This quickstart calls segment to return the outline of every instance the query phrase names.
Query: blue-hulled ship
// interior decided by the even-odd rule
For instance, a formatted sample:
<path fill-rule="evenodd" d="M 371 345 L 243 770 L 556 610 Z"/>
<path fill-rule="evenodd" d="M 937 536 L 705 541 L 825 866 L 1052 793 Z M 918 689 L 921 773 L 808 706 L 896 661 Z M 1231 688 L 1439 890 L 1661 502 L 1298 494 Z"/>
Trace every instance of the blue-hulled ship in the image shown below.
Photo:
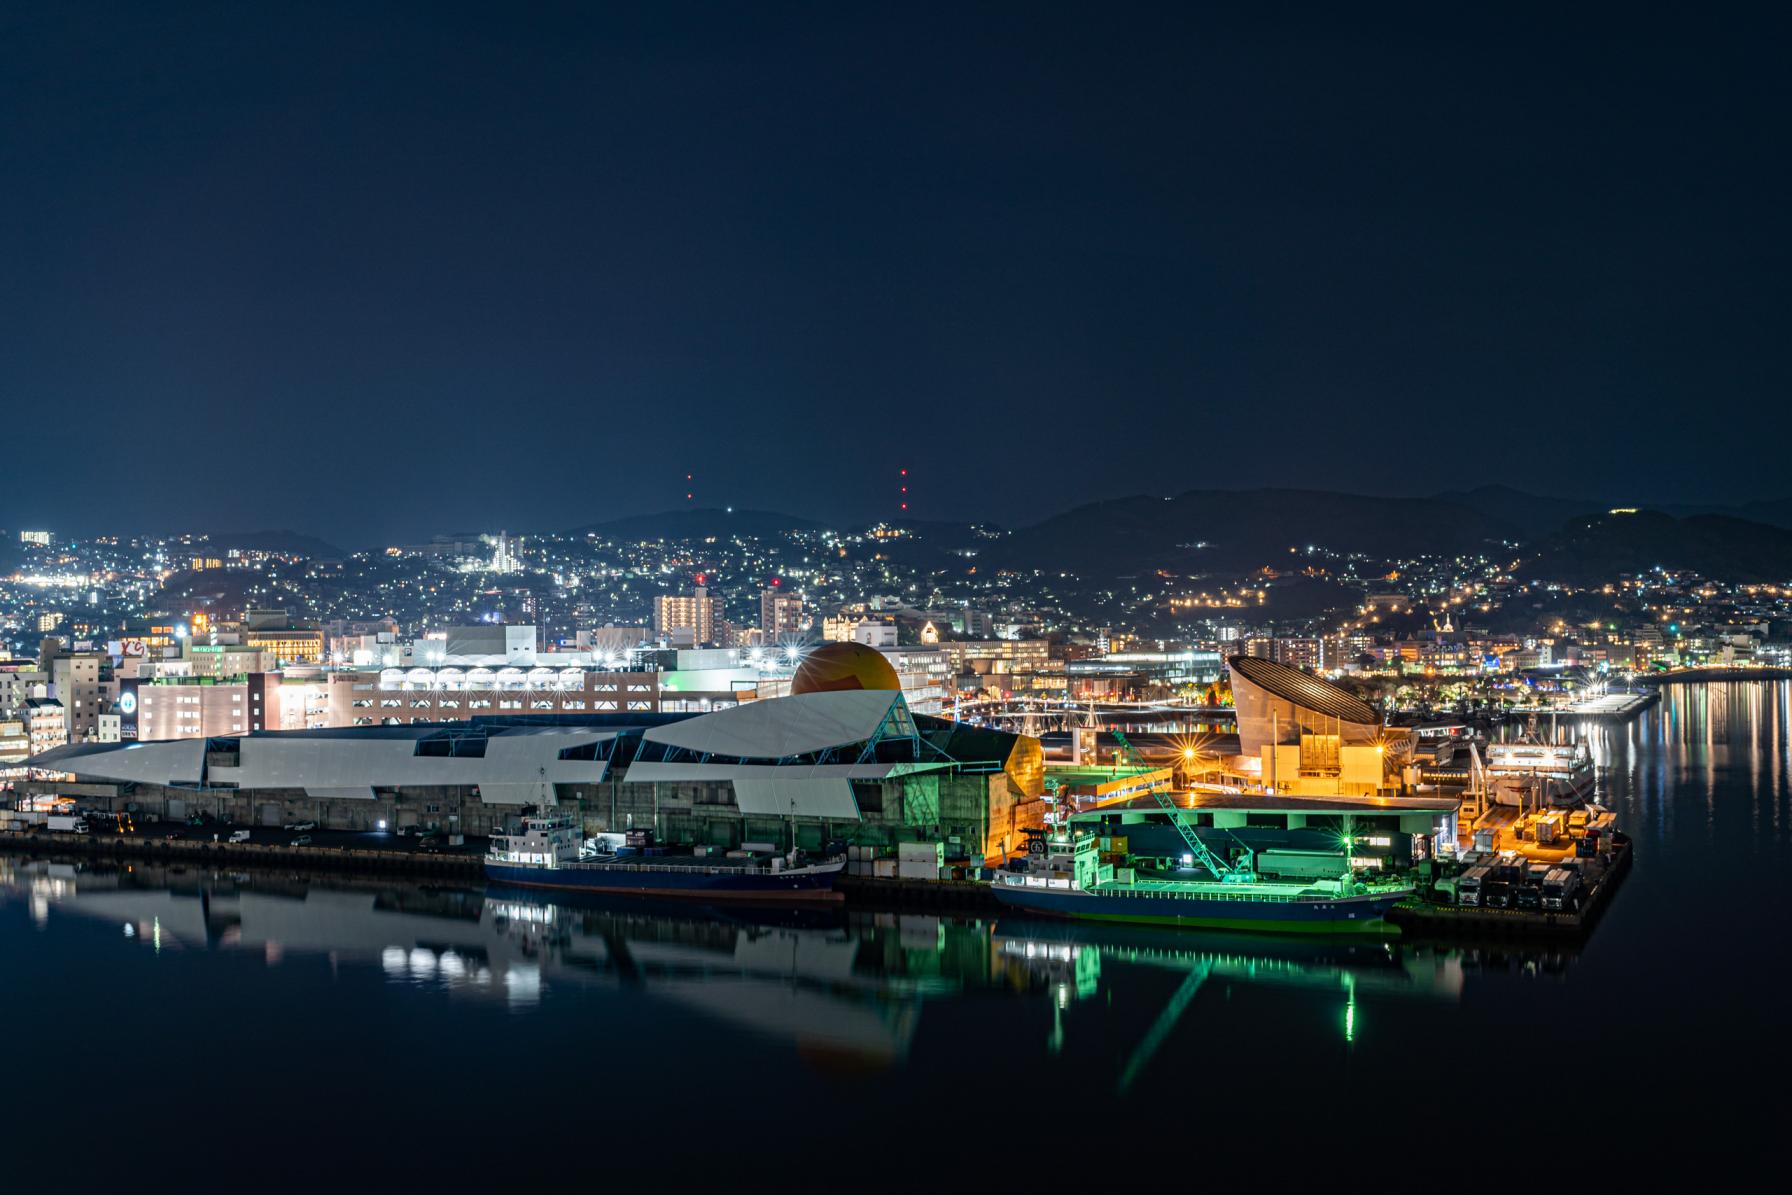
<path fill-rule="evenodd" d="M 585 839 L 578 821 L 567 814 L 523 817 L 521 832 L 493 835 L 485 863 L 486 876 L 493 882 L 534 888 L 778 903 L 840 900 L 834 882 L 844 867 L 844 859 L 810 863 L 795 855 L 735 858 L 692 855 L 625 853 L 626 847 L 607 852 Z"/>
<path fill-rule="evenodd" d="M 1021 873 L 999 875 L 992 885 L 993 894 L 1003 906 L 1039 914 L 1086 920 L 1239 931 L 1372 934 L 1390 931 L 1383 919 L 1388 910 L 1410 893 L 1410 889 L 1356 892 L 1353 888 L 1267 883 L 1229 884 L 1171 880 L 1102 883 L 1088 890 L 1073 886 L 1073 881 Z"/>
<path fill-rule="evenodd" d="M 1140 877 L 1135 869 L 1100 863 L 1094 836 L 1082 837 L 1049 860 L 1043 870 L 996 873 L 991 886 L 994 897 L 1006 907 L 1044 915 L 1087 920 L 1254 932 L 1378 934 L 1394 932 L 1383 919 L 1388 910 L 1413 891 L 1407 883 L 1361 882 L 1349 874 L 1347 859 L 1340 877 L 1296 883 L 1261 880 L 1247 870 L 1218 860 L 1187 828 L 1179 827 L 1214 879 Z"/>

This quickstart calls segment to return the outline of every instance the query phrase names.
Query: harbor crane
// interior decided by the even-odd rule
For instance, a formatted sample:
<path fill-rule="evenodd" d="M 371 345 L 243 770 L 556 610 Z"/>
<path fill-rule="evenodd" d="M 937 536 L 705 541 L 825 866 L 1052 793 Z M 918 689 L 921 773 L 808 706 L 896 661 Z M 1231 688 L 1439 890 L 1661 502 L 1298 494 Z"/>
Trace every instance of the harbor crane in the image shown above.
<path fill-rule="evenodd" d="M 1193 857 L 1221 882 L 1251 882 L 1255 877 L 1248 866 L 1241 867 L 1223 860 L 1206 845 L 1195 831 L 1184 822 L 1181 811 L 1161 786 L 1153 784 L 1149 789 L 1150 794 L 1167 816 L 1171 825 L 1177 832 Z M 1120 745 L 1123 755 L 1142 771 L 1150 769 L 1143 758 L 1120 729 L 1110 731 Z"/>

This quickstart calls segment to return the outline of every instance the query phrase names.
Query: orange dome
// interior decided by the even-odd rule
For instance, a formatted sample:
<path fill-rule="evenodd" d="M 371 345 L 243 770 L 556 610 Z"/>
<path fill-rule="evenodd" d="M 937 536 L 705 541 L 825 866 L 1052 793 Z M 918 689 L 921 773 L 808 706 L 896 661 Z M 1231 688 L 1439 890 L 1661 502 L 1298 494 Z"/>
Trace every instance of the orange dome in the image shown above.
<path fill-rule="evenodd" d="M 790 691 L 792 695 L 845 690 L 899 690 L 901 686 L 897 673 L 885 657 L 874 648 L 855 642 L 831 642 L 817 648 L 805 656 L 793 676 Z"/>

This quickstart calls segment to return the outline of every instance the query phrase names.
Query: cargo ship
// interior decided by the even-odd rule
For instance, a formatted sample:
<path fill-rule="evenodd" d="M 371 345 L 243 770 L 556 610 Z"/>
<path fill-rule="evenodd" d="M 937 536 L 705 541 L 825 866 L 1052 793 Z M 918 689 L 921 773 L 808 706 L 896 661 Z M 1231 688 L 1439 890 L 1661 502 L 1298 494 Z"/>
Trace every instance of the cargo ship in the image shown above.
<path fill-rule="evenodd" d="M 492 882 L 534 888 L 778 903 L 840 900 L 834 882 L 844 866 L 844 859 L 809 864 L 794 852 L 785 856 L 719 857 L 693 854 L 643 853 L 664 848 L 621 846 L 605 850 L 598 840 L 586 840 L 576 819 L 566 814 L 523 817 L 521 832 L 494 834 L 485 861 L 486 875 Z"/>
<path fill-rule="evenodd" d="M 1068 880 L 1057 886 L 1043 876 L 1003 873 L 991 884 L 994 897 L 1004 906 L 1033 913 L 1084 920 L 1256 932 L 1376 934 L 1394 932 L 1383 919 L 1390 908 L 1410 894 L 1411 889 L 1329 890 L 1327 886 L 1262 883 L 1239 884 L 1168 881 L 1109 882 L 1090 889 L 1074 888 Z"/>
<path fill-rule="evenodd" d="M 1388 910 L 1413 892 L 1409 884 L 1390 882 L 1363 883 L 1348 875 L 1299 883 L 1264 881 L 1235 870 L 1213 880 L 1138 878 L 1134 869 L 1098 864 L 1093 837 L 1078 841 L 1071 852 L 1048 861 L 1045 871 L 997 872 L 991 884 L 993 897 L 1003 906 L 1032 913 L 1082 920 L 1253 932 L 1378 934 L 1398 932 L 1383 920 Z M 1052 862 L 1069 862 L 1069 868 L 1052 868 Z"/>

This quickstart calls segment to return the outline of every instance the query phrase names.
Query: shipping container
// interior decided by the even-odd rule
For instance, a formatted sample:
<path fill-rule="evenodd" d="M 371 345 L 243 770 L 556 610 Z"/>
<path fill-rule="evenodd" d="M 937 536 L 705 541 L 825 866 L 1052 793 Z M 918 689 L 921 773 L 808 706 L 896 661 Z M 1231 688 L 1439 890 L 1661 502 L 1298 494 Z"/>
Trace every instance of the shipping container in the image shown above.
<path fill-rule="evenodd" d="M 937 842 L 905 842 L 898 845 L 898 858 L 905 863 L 926 863 L 936 870 L 945 862 L 944 844 Z"/>
<path fill-rule="evenodd" d="M 1265 850 L 1257 853 L 1256 870 L 1263 875 L 1293 878 L 1337 878 L 1347 870 L 1346 856 L 1339 852 L 1287 850 Z"/>

